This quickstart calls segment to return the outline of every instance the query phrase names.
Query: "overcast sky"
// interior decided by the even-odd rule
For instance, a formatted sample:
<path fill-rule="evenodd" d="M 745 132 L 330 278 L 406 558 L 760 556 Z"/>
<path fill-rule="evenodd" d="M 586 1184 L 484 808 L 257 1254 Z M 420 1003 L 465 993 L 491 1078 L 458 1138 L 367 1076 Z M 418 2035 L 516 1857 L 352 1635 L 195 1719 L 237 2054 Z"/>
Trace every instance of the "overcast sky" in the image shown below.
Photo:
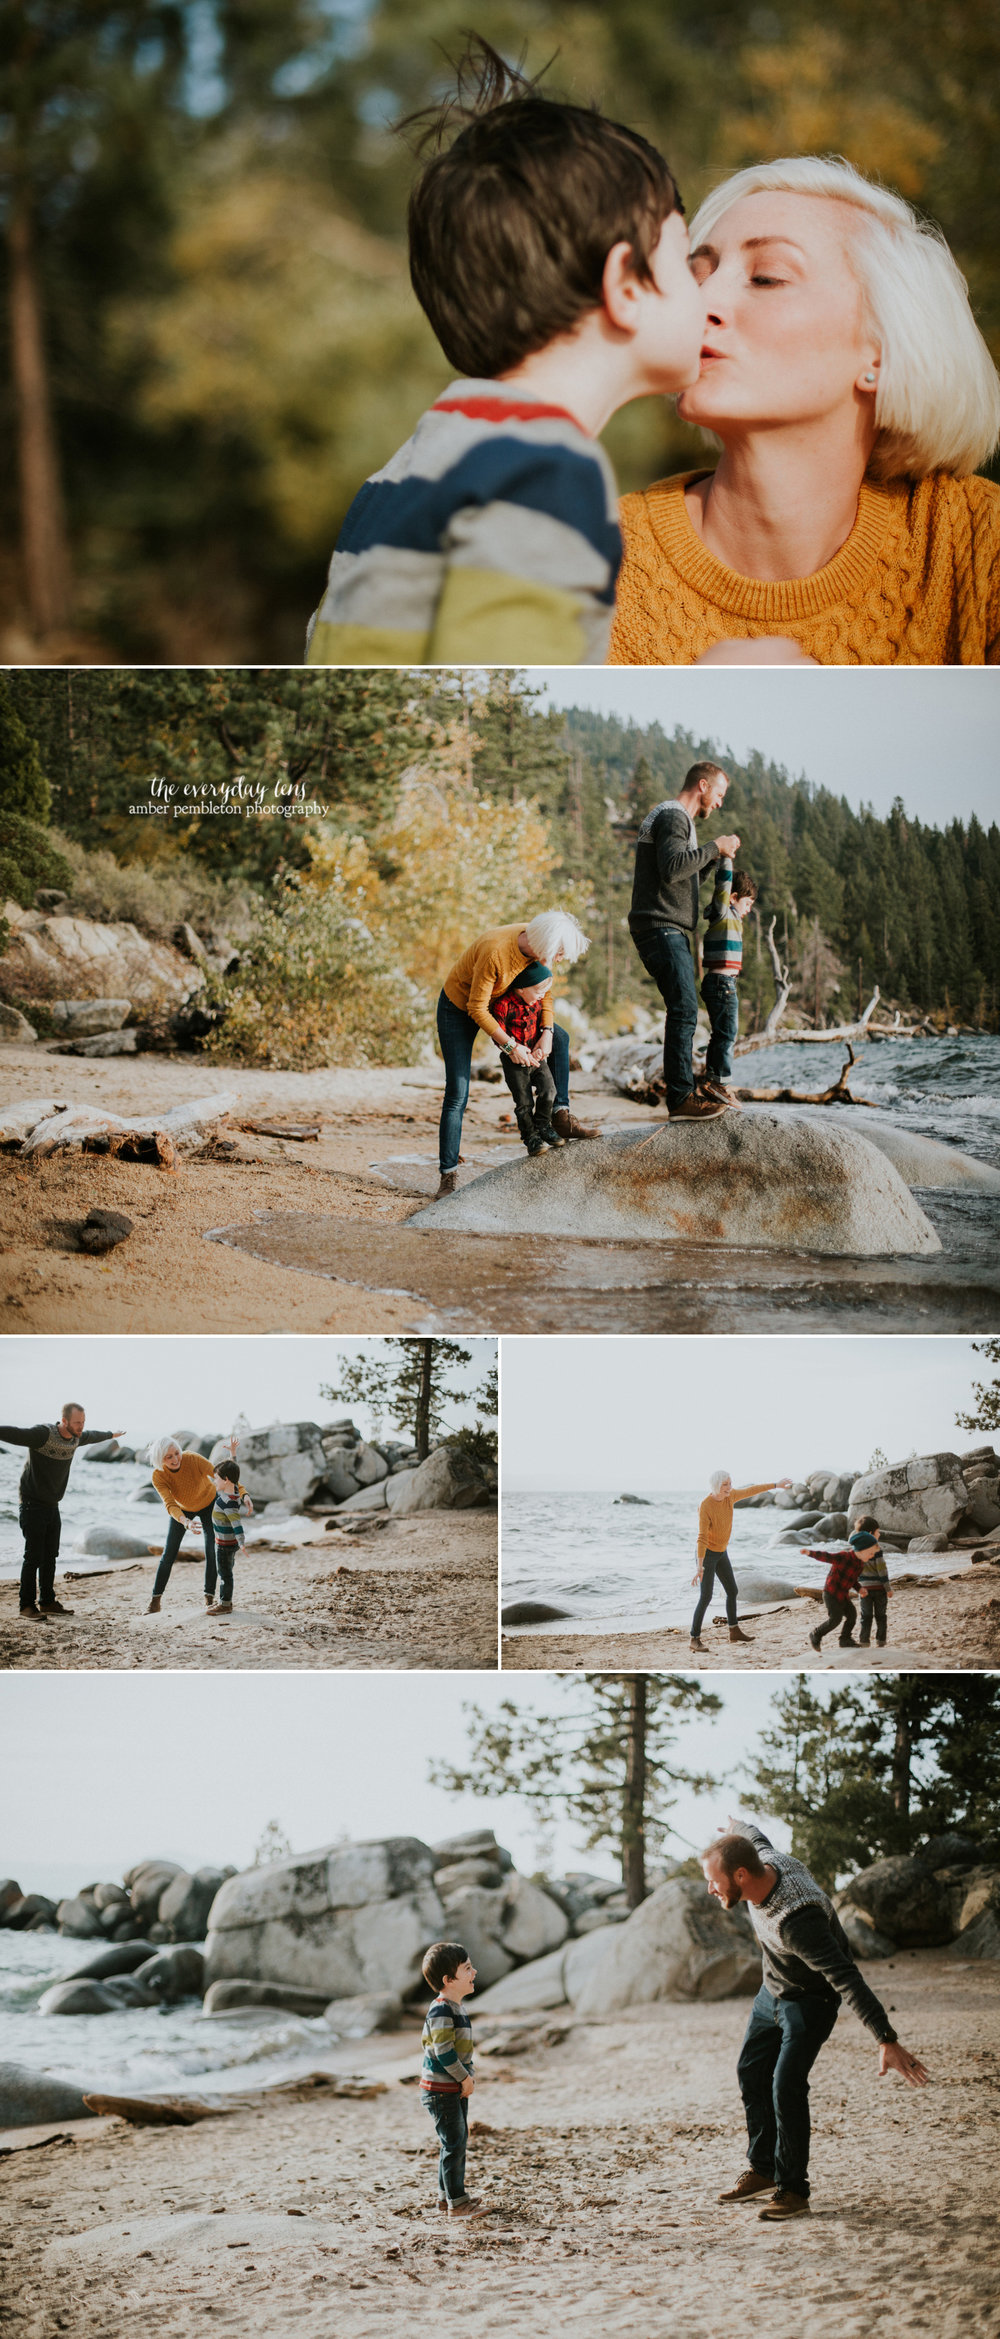
<path fill-rule="evenodd" d="M 532 681 L 544 685 L 553 705 L 584 707 L 635 721 L 641 728 L 657 721 L 669 735 L 679 725 L 743 760 L 751 749 L 845 798 L 854 809 L 868 802 L 883 816 L 898 795 L 909 813 L 936 827 L 976 812 L 985 824 L 1000 815 L 1000 679 L 991 670 L 935 668 L 796 669 L 590 668 L 533 669 Z"/>
<path fill-rule="evenodd" d="M 536 1826 L 519 1800 L 455 1798 L 427 1784 L 432 1758 L 461 1761 L 467 1749 L 464 1701 L 495 1711 L 503 1698 L 533 1710 L 569 1712 L 587 1702 L 581 1683 L 463 1675 L 18 1673 L 7 1676 L 0 1713 L 0 1761 L 4 1783 L 3 1869 L 25 1888 L 61 1894 L 89 1881 L 114 1880 L 143 1857 L 162 1856 L 186 1864 L 248 1865 L 267 1821 L 278 1819 L 296 1851 L 304 1852 L 348 1834 L 356 1840 L 402 1833 L 433 1841 L 457 1831 L 489 1824 L 528 1872 L 540 1864 Z M 698 1800 L 682 1789 L 673 1815 L 681 1837 L 670 1848 L 679 1856 L 708 1839 L 739 1797 L 739 1766 L 768 1716 L 777 1679 L 713 1677 L 725 1708 L 717 1723 L 685 1723 L 678 1732 L 677 1761 L 696 1771 L 712 1771 L 723 1782 L 716 1797 Z M 610 1853 L 585 1853 L 578 1832 L 561 1823 L 551 1845 L 551 1863 L 616 1874 Z"/>
<path fill-rule="evenodd" d="M 182 1428 L 226 1434 L 241 1412 L 255 1428 L 280 1420 L 327 1420 L 349 1412 L 364 1435 L 375 1434 L 375 1416 L 364 1406 L 320 1397 L 321 1384 L 336 1386 L 345 1363 L 383 1347 L 380 1341 L 279 1336 L 253 1339 L 209 1336 L 193 1337 L 9 1337 L 0 1344 L 0 1421 L 22 1425 L 55 1418 L 66 1399 L 81 1401 L 93 1428 L 122 1430 L 129 1444 Z M 472 1364 L 449 1372 L 449 1381 L 471 1392 L 484 1377 L 496 1345 L 492 1339 L 472 1338 L 462 1343 L 472 1350 Z M 475 1408 L 459 1396 L 449 1402 L 446 1428 L 474 1418 Z"/>
<path fill-rule="evenodd" d="M 917 1452 L 966 1450 L 985 1436 L 956 1429 L 955 1412 L 971 1410 L 972 1380 L 992 1377 L 986 1361 L 974 1355 L 971 1341 L 960 1338 L 739 1338 L 735 1305 L 732 1333 L 711 1337 L 503 1339 L 501 1392 L 503 1485 L 513 1489 L 691 1490 L 704 1486 L 712 1469 L 727 1468 L 737 1483 L 864 1468 L 876 1446 L 893 1462 Z M 544 1407 L 544 1437 L 539 1437 L 540 1405 Z"/>

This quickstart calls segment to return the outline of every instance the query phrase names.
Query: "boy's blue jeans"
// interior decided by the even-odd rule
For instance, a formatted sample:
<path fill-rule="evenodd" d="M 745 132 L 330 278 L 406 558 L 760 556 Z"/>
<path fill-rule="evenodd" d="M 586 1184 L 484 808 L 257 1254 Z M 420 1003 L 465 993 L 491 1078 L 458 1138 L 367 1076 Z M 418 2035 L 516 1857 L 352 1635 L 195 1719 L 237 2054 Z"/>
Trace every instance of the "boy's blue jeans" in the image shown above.
<path fill-rule="evenodd" d="M 453 1004 L 442 989 L 437 1006 L 437 1029 L 445 1071 L 445 1091 L 440 1122 L 439 1161 L 441 1174 L 457 1168 L 460 1152 L 462 1125 L 469 1092 L 473 1044 L 480 1028 L 474 1019 Z M 552 1047 L 547 1065 L 555 1083 L 555 1109 L 569 1108 L 569 1038 L 564 1028 L 557 1026 L 553 1028 Z"/>
<path fill-rule="evenodd" d="M 157 1569 L 153 1587 L 154 1596 L 160 1596 L 165 1589 L 186 1530 L 186 1525 L 169 1516 L 164 1549 Z M 186 1514 L 186 1519 L 197 1516 L 201 1521 L 204 1533 L 205 1576 L 204 1585 L 206 1598 L 214 1596 L 217 1572 L 213 1518 L 214 1497 L 213 1502 L 197 1513 Z"/>
<path fill-rule="evenodd" d="M 810 2141 L 809 2072 L 821 2048 L 833 2030 L 840 2007 L 835 1994 L 776 1999 L 763 1987 L 754 2000 L 737 2067 L 748 2130 L 748 2157 L 752 2170 L 765 2177 L 774 2177 L 777 2188 L 809 2197 L 808 2165 Z"/>
<path fill-rule="evenodd" d="M 436 2127 L 440 2144 L 438 2176 L 439 2196 L 451 2201 L 462 2199 L 465 2193 L 465 2172 L 468 2134 L 468 2099 L 458 2094 L 447 2094 L 425 2089 L 421 2091 L 422 2100 Z"/>
<path fill-rule="evenodd" d="M 739 1033 L 739 1007 L 736 977 L 709 970 L 705 973 L 702 984 L 702 997 L 711 1023 L 711 1034 L 706 1059 L 706 1073 L 713 1081 L 727 1083 L 732 1077 L 732 1050 Z"/>
<path fill-rule="evenodd" d="M 693 1090 L 694 1080 L 692 1057 L 698 1010 L 691 937 L 684 930 L 663 925 L 631 935 L 643 965 L 655 981 L 665 1005 L 664 1054 L 664 1076 L 668 1110 L 676 1110 Z"/>
<path fill-rule="evenodd" d="M 217 1564 L 219 1596 L 223 1602 L 232 1603 L 234 1584 L 233 1575 L 233 1565 L 240 1549 L 240 1541 L 224 1542 L 217 1538 L 215 1542 L 215 1560 Z M 209 1569 L 206 1563 L 206 1593 L 208 1590 L 208 1581 Z"/>

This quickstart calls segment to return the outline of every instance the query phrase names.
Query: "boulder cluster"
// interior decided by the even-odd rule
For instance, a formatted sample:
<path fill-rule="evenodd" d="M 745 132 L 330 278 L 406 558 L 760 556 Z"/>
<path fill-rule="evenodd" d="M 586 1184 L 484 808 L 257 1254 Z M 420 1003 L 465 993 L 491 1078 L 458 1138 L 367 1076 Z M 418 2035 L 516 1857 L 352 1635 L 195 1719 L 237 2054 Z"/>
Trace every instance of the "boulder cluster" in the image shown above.
<path fill-rule="evenodd" d="M 214 930 L 200 937 L 186 921 L 177 926 L 169 940 L 147 936 L 131 921 L 100 922 L 66 913 L 65 898 L 49 894 L 44 905 L 28 911 L 9 901 L 3 907 L 12 932 L 3 963 L 4 987 L 30 1008 L 35 1000 L 53 1034 L 47 1052 L 103 1056 L 137 1053 L 138 1048 L 187 1041 L 211 1028 L 212 1017 L 198 1003 L 209 975 L 228 971 L 240 956 L 230 936 Z M 39 1036 L 30 1020 L 9 1004 L 0 1014 L 0 1037 L 23 1043 Z"/>
<path fill-rule="evenodd" d="M 875 1517 L 887 1548 L 920 1552 L 947 1551 L 955 1545 L 994 1545 L 1000 1557 L 1000 1457 L 992 1445 L 982 1445 L 962 1454 L 943 1452 L 917 1457 L 863 1473 L 818 1470 L 788 1490 L 778 1489 L 750 1498 L 741 1508 L 770 1508 L 795 1514 L 777 1539 L 778 1545 L 800 1545 L 803 1534 L 820 1541 L 846 1537 L 859 1514 Z"/>
<path fill-rule="evenodd" d="M 280 1422 L 249 1430 L 240 1437 L 238 1456 L 242 1482 L 256 1509 L 275 1520 L 305 1509 L 313 1512 L 389 1510 L 400 1515 L 427 1508 L 488 1507 L 498 1499 L 496 1466 L 471 1456 L 460 1442 L 438 1441 L 421 1462 L 412 1443 L 365 1439 L 348 1416 L 320 1424 L 312 1421 Z M 80 1460 L 89 1464 L 150 1463 L 150 1447 L 133 1448 L 109 1442 L 82 1449 Z M 217 1434 L 183 1427 L 170 1433 L 180 1446 L 216 1461 L 229 1456 L 229 1441 Z M 107 1530 L 90 1529 L 80 1548 L 108 1552 Z M 160 1498 L 150 1481 L 133 1491 L 129 1501 L 160 1506 Z"/>
<path fill-rule="evenodd" d="M 210 1910 L 220 1886 L 235 1870 L 204 1867 L 191 1874 L 169 1860 L 149 1859 L 128 1870 L 122 1882 L 100 1881 L 57 1901 L 39 1893 L 23 1894 L 14 1879 L 0 1880 L 0 1926 L 9 1930 L 55 1931 L 64 1936 L 109 1944 L 129 1944 L 140 1941 L 155 1946 L 201 1940 L 204 1935 Z"/>
<path fill-rule="evenodd" d="M 978 1842 L 956 1830 L 929 1838 L 911 1854 L 882 1859 L 859 1872 L 837 1897 L 841 1920 L 857 1956 L 876 1959 L 891 1956 L 899 1950 L 958 1944 L 963 1959 L 1000 1958 L 1000 1837 Z"/>

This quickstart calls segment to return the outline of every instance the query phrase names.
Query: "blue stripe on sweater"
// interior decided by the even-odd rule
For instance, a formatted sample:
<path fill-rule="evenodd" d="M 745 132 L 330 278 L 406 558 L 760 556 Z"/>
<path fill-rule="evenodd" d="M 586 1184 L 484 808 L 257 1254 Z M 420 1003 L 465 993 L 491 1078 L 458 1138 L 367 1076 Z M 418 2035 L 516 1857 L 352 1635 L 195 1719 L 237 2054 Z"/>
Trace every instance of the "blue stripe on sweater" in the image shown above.
<path fill-rule="evenodd" d="M 609 565 L 609 582 L 597 597 L 611 604 L 622 550 L 616 522 L 608 517 L 604 479 L 597 461 L 556 445 L 533 446 L 519 439 L 493 435 L 477 443 L 438 479 L 411 477 L 401 481 L 367 480 L 350 506 L 336 549 L 357 555 L 379 544 L 428 553 L 439 553 L 450 520 L 459 509 L 501 501 L 552 517 L 582 535 Z"/>

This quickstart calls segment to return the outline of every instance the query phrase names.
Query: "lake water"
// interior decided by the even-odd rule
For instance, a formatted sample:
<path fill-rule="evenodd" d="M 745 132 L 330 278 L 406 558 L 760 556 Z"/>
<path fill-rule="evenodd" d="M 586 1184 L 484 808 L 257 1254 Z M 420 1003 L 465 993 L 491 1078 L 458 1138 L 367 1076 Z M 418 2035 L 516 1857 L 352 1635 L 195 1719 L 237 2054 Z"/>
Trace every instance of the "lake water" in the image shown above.
<path fill-rule="evenodd" d="M 872 1041 L 856 1047 L 857 1061 L 848 1078 L 853 1093 L 877 1104 L 880 1116 L 899 1127 L 940 1139 L 1000 1168 L 1000 1036 L 984 1035 L 940 1040 Z M 777 1046 L 737 1058 L 735 1076 L 741 1084 L 759 1086 L 786 1086 L 817 1092 L 836 1081 L 845 1058 L 844 1042 Z"/>
<path fill-rule="evenodd" d="M 532 1598 L 566 1608 L 581 1631 L 644 1630 L 689 1623 L 696 1597 L 693 1582 L 700 1491 L 647 1496 L 650 1507 L 619 1503 L 614 1492 L 504 1493 L 501 1512 L 503 1605 Z M 730 1553 L 738 1584 L 747 1587 L 740 1609 L 752 1605 L 751 1579 L 760 1576 L 792 1591 L 797 1583 L 823 1584 L 823 1569 L 817 1562 L 800 1559 L 794 1547 L 777 1548 L 777 1538 L 798 1514 L 769 1507 L 736 1511 Z M 887 1554 L 890 1572 L 936 1575 L 950 1562 L 939 1556 Z M 724 1601 L 717 1591 L 709 1614 L 723 1613 Z M 515 1628 L 529 1633 L 554 1629 L 546 1625 Z M 801 1544 L 816 1544 L 816 1536 L 805 1529 Z M 831 1476 L 839 1463 L 832 1457 Z"/>
<path fill-rule="evenodd" d="M 54 1935 L 0 1931 L 0 2058 L 104 2093 L 217 2092 L 269 2083 L 330 2058 L 335 2038 L 322 2020 L 307 2019 L 274 2010 L 255 2009 L 253 2017 L 205 2016 L 197 1999 L 162 2009 L 132 2008 L 97 2016 L 40 2017 L 37 2004 L 47 1987 L 88 1963 L 101 1944 Z M 352 2067 L 364 2069 L 368 2043 L 358 2042 Z"/>

